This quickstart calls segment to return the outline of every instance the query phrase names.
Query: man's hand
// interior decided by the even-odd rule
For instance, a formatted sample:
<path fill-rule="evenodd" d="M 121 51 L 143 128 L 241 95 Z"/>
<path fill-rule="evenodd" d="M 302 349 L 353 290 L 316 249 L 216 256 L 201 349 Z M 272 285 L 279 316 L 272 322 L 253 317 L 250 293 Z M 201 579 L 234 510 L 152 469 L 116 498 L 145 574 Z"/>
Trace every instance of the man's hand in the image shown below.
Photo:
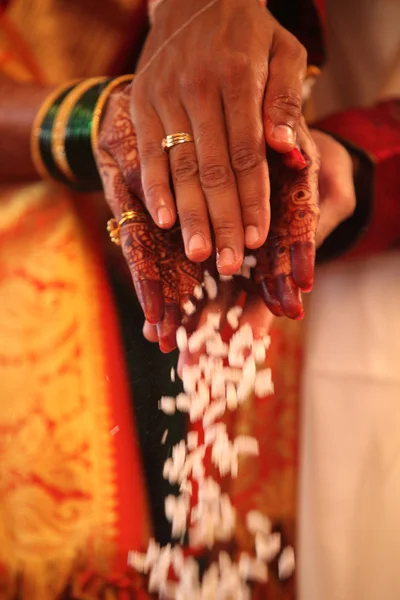
<path fill-rule="evenodd" d="M 270 192 L 265 142 L 277 152 L 288 152 L 295 147 L 297 126 L 301 112 L 301 89 L 306 70 L 306 52 L 302 45 L 276 22 L 266 9 L 254 0 L 219 0 L 210 5 L 209 0 L 168 0 L 158 7 L 154 24 L 147 39 L 132 89 L 132 113 L 137 132 L 142 171 L 142 183 L 146 205 L 155 222 L 162 228 L 170 228 L 175 222 L 178 211 L 187 256 L 194 261 L 204 261 L 212 253 L 212 237 L 210 223 L 215 237 L 218 270 L 223 274 L 232 274 L 240 267 L 245 247 L 255 250 L 263 245 L 268 233 L 270 218 L 269 196 Z M 178 132 L 193 134 L 195 141 L 174 146 L 168 155 L 161 149 L 161 141 L 166 135 Z M 170 167 L 172 174 L 174 197 L 170 187 Z"/>

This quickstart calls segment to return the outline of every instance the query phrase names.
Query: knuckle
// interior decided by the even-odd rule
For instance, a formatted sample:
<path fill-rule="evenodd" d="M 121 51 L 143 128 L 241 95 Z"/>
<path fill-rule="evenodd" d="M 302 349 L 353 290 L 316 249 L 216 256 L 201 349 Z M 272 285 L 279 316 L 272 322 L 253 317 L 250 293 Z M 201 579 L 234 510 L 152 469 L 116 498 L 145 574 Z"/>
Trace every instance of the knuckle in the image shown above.
<path fill-rule="evenodd" d="M 258 217 L 265 216 L 265 211 L 262 199 L 258 196 L 250 195 L 244 196 L 243 204 L 243 208 L 248 214 L 251 213 L 252 217 L 258 219 Z"/>
<path fill-rule="evenodd" d="M 154 83 L 153 92 L 154 99 L 156 103 L 163 101 L 172 97 L 176 88 L 175 76 L 165 73 Z"/>
<path fill-rule="evenodd" d="M 270 114 L 284 114 L 290 120 L 297 120 L 300 118 L 302 107 L 302 101 L 300 91 L 295 89 L 287 89 L 275 92 L 270 96 L 268 98 L 268 109 Z"/>
<path fill-rule="evenodd" d="M 181 152 L 173 161 L 173 173 L 176 183 L 180 184 L 191 180 L 197 176 L 199 170 L 198 165 L 196 158 L 192 153 L 186 152 Z"/>
<path fill-rule="evenodd" d="M 229 167 L 224 165 L 212 163 L 206 163 L 200 166 L 200 179 L 203 189 L 207 190 L 215 189 L 215 190 L 228 188 L 233 186 L 234 180 L 233 173 Z"/>
<path fill-rule="evenodd" d="M 300 63 L 303 65 L 307 65 L 307 60 L 308 54 L 306 49 L 304 45 L 292 34 L 286 30 L 284 30 L 282 49 L 286 60 L 291 62 Z"/>
<path fill-rule="evenodd" d="M 259 154 L 251 144 L 245 142 L 241 142 L 233 145 L 231 153 L 231 163 L 233 168 L 236 173 L 246 173 L 251 171 L 255 169 L 261 162 L 262 158 Z"/>
<path fill-rule="evenodd" d="M 199 231 L 199 225 L 202 221 L 200 213 L 194 209 L 190 208 L 179 213 L 179 218 L 182 228 L 190 231 L 194 230 Z"/>
<path fill-rule="evenodd" d="M 144 191 L 143 189 L 146 204 L 150 206 L 153 205 L 158 204 L 160 197 L 165 197 L 166 190 L 166 186 L 162 183 L 158 182 L 150 182 L 144 187 Z"/>
<path fill-rule="evenodd" d="M 214 232 L 217 238 L 224 239 L 232 238 L 237 235 L 237 229 L 232 221 L 230 221 L 227 215 L 223 215 L 213 222 L 213 226 Z"/>
<path fill-rule="evenodd" d="M 181 88 L 183 92 L 186 97 L 198 98 L 204 96 L 208 87 L 209 76 L 207 74 L 207 69 L 202 66 L 198 66 L 190 73 L 184 70 L 181 74 L 179 83 Z"/>
<path fill-rule="evenodd" d="M 222 58 L 220 66 L 220 76 L 225 84 L 230 87 L 236 87 L 242 80 L 244 75 L 250 71 L 251 67 L 249 57 L 244 53 L 235 52 L 234 53 L 227 54 Z"/>
<path fill-rule="evenodd" d="M 147 160 L 155 158 L 162 157 L 164 153 L 164 151 L 159 141 L 149 138 L 145 135 L 145 139 L 140 140 L 140 151 L 139 151 L 141 163 L 145 165 Z"/>

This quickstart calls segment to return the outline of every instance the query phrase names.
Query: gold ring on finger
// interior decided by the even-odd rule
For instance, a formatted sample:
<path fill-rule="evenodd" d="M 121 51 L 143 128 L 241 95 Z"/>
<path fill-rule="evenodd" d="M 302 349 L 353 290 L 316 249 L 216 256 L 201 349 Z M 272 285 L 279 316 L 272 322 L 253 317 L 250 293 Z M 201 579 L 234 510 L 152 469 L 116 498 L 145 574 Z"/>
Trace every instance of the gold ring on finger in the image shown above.
<path fill-rule="evenodd" d="M 194 136 L 187 133 L 182 132 L 168 135 L 163 139 L 161 144 L 163 149 L 168 152 L 170 149 L 176 145 L 189 142 L 194 142 Z"/>
<path fill-rule="evenodd" d="M 119 220 L 112 218 L 108 220 L 107 225 L 107 230 L 109 234 L 111 240 L 115 245 L 120 245 L 120 230 L 122 225 L 127 222 L 131 220 L 135 220 L 142 223 L 147 221 L 146 216 L 142 213 L 132 210 L 122 213 Z"/>

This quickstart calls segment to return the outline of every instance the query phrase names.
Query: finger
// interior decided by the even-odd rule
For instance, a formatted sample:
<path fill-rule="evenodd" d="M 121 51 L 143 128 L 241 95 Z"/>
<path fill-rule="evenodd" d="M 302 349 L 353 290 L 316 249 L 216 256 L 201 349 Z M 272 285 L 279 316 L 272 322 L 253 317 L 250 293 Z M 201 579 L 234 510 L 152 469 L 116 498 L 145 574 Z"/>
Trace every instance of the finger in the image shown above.
<path fill-rule="evenodd" d="M 308 167 L 294 175 L 294 181 L 291 187 L 288 211 L 288 228 L 290 239 L 290 247 L 293 281 L 304 291 L 310 291 L 313 285 L 314 275 L 316 245 L 315 240 L 319 214 L 318 180 L 319 160 L 315 146 L 304 123 L 301 123 L 299 129 L 299 139 L 308 163 Z"/>
<path fill-rule="evenodd" d="M 268 167 L 266 157 L 263 122 L 261 117 L 262 111 L 262 88 L 258 92 L 252 77 L 243 75 L 241 82 L 231 81 L 225 83 L 223 91 L 224 110 L 229 140 L 230 159 L 236 178 L 239 193 L 245 237 L 245 245 L 251 249 L 259 248 L 265 241 L 269 227 L 270 217 L 269 196 L 270 192 Z M 247 74 L 252 72 L 247 68 Z"/>
<path fill-rule="evenodd" d="M 177 264 L 179 287 L 179 293 L 181 312 L 183 314 L 182 323 L 188 331 L 193 331 L 197 325 L 200 311 L 206 300 L 206 295 L 204 289 L 201 284 L 202 278 L 202 269 L 200 264 L 190 261 L 182 252 L 182 257 L 179 259 Z M 189 305 L 189 309 L 185 308 Z"/>
<path fill-rule="evenodd" d="M 164 316 L 161 322 L 157 326 L 157 333 L 159 341 L 160 350 L 164 353 L 168 353 L 172 351 L 176 348 L 176 332 L 181 323 L 180 312 L 178 302 L 170 301 L 166 300 L 165 303 Z"/>
<path fill-rule="evenodd" d="M 272 277 L 264 277 L 261 281 L 260 285 L 261 289 L 262 297 L 266 305 L 273 315 L 279 317 L 286 316 L 283 310 L 277 295 L 276 280 Z"/>
<path fill-rule="evenodd" d="M 244 237 L 238 192 L 235 177 L 230 162 L 224 119 L 221 101 L 218 95 L 202 90 L 195 103 L 192 99 L 186 101 L 185 107 L 190 117 L 195 139 L 201 185 L 205 196 L 216 242 L 218 271 L 222 274 L 231 275 L 238 270 L 243 260 L 244 242 Z"/>
<path fill-rule="evenodd" d="M 165 353 L 172 351 L 176 346 L 176 332 L 181 322 L 181 315 L 179 303 L 179 295 L 178 276 L 176 266 L 176 256 L 172 253 L 166 252 L 165 248 L 173 248 L 174 232 L 157 230 L 154 234 L 155 242 L 159 259 L 159 266 L 162 290 L 164 301 L 164 312 L 163 319 L 157 325 L 157 331 L 159 339 L 160 350 Z"/>
<path fill-rule="evenodd" d="M 154 325 L 152 325 L 147 321 L 146 320 L 143 326 L 143 334 L 146 339 L 151 342 L 158 343 L 159 341 L 157 330 L 157 327 Z"/>
<path fill-rule="evenodd" d="M 154 108 L 150 106 L 148 102 L 143 101 L 141 88 L 133 85 L 131 103 L 131 115 L 136 128 L 137 142 L 141 166 L 141 182 L 146 206 L 156 224 L 162 228 L 170 228 L 176 222 L 176 211 L 174 199 L 170 187 L 168 158 L 162 146 L 162 141 L 166 133 Z"/>
<path fill-rule="evenodd" d="M 122 213 L 131 210 L 143 215 L 140 219 L 127 221 L 122 226 L 120 232 L 121 247 L 131 273 L 137 296 L 146 318 L 150 323 L 155 324 L 162 319 L 164 311 L 164 304 L 157 256 L 154 252 L 154 241 L 144 209 L 140 201 L 129 193 L 123 177 L 115 160 L 107 153 L 99 149 L 97 153 L 97 162 L 102 180 L 104 191 L 108 204 L 113 208 L 115 217 L 119 220 Z"/>
<path fill-rule="evenodd" d="M 307 61 L 307 54 L 303 46 L 287 31 L 280 29 L 274 38 L 272 49 L 272 56 L 269 66 L 269 72 L 263 108 L 265 133 L 266 141 L 271 148 L 282 153 L 289 152 L 296 146 L 297 128 L 302 108 L 302 84 L 306 73 Z"/>
<path fill-rule="evenodd" d="M 283 159 L 285 166 L 297 170 L 301 170 L 307 167 L 307 163 L 300 149 L 296 147 L 289 152 L 283 155 Z"/>
<path fill-rule="evenodd" d="M 185 142 L 172 147 L 169 152 L 169 158 L 177 208 L 187 257 L 194 261 L 203 261 L 211 255 L 212 245 L 209 223 L 207 203 L 200 182 L 198 164 L 195 146 L 193 142 Z M 169 104 L 168 109 L 160 105 L 159 111 L 167 133 L 175 133 L 182 132 L 191 134 L 191 126 L 187 114 L 179 103 L 174 109 Z"/>
<path fill-rule="evenodd" d="M 266 243 L 256 254 L 257 259 L 257 263 L 254 269 L 254 282 L 258 290 L 258 295 L 262 297 L 266 305 L 274 316 L 284 316 L 284 313 L 277 295 L 276 281 L 273 275 L 273 269 L 275 253 L 274 242 L 271 233 Z"/>
<path fill-rule="evenodd" d="M 275 249 L 274 256 L 274 261 L 272 273 L 275 280 L 276 290 L 276 296 L 279 301 L 284 314 L 290 318 L 295 319 L 301 319 L 304 315 L 299 287 L 294 282 L 291 271 L 292 269 L 289 246 L 283 245 Z"/>

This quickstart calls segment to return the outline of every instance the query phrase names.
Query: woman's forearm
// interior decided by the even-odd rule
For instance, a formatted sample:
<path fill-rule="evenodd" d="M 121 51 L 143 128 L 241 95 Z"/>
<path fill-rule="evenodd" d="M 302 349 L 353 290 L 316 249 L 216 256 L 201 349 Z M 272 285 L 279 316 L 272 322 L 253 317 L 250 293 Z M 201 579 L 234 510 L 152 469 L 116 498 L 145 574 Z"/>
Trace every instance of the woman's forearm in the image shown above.
<path fill-rule="evenodd" d="M 52 89 L 32 84 L 19 83 L 4 77 L 0 76 L 0 183 L 34 180 L 38 178 L 36 171 L 31 158 L 30 147 L 30 139 L 33 120 L 41 105 Z"/>

